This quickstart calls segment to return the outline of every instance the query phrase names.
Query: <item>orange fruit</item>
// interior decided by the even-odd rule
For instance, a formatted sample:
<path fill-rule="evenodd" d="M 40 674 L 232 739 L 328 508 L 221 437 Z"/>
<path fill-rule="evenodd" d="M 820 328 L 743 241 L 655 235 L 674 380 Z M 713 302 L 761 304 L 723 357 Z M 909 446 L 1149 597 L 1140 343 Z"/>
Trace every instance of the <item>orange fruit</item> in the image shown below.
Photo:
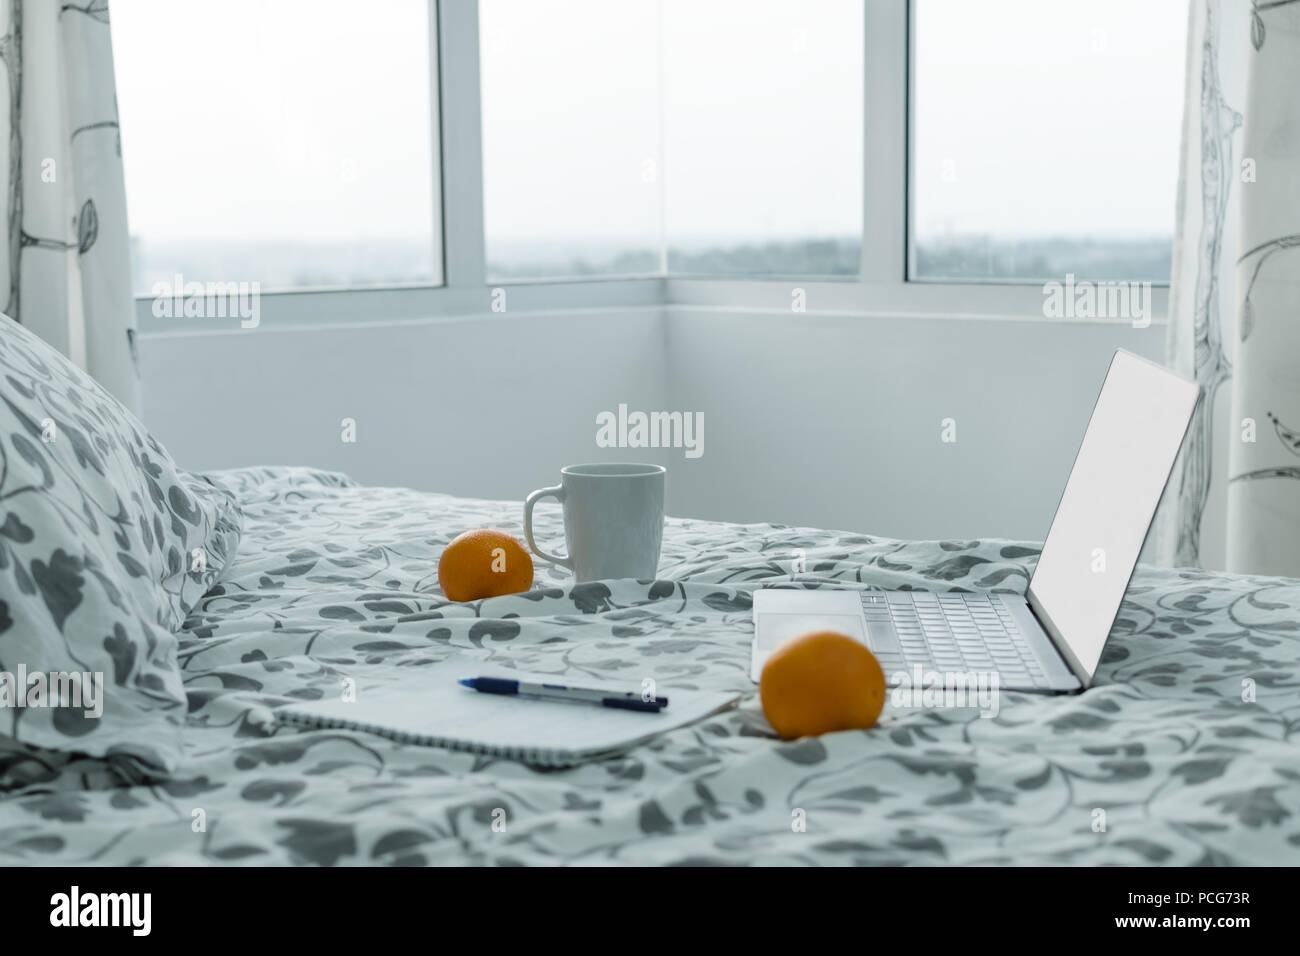
<path fill-rule="evenodd" d="M 838 632 L 824 631 L 807 634 L 784 643 L 767 660 L 760 677 L 760 698 L 766 718 L 780 736 L 786 740 L 843 730 L 871 728 L 883 709 L 886 693 L 885 675 L 875 656 L 859 641 Z"/>
<path fill-rule="evenodd" d="M 445 596 L 452 601 L 462 602 L 526 591 L 532 587 L 534 571 L 531 557 L 521 542 L 505 532 L 487 529 L 468 531 L 456 537 L 444 549 L 438 565 L 438 581 Z"/>

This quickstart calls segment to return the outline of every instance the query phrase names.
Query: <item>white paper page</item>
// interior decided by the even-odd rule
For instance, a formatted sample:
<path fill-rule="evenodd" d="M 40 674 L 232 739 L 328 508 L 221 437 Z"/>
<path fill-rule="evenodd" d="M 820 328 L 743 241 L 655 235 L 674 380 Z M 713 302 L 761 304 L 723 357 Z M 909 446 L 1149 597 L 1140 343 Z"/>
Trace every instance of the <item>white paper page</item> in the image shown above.
<path fill-rule="evenodd" d="M 359 687 L 354 701 L 337 700 L 288 705 L 278 710 L 314 718 L 380 726 L 413 737 L 451 738 L 463 744 L 486 749 L 522 749 L 566 752 L 576 756 L 626 748 L 657 734 L 693 723 L 737 701 L 739 694 L 676 690 L 661 686 L 659 693 L 669 698 L 669 705 L 658 713 L 628 711 L 578 703 L 565 703 L 481 693 L 457 684 L 459 678 L 483 676 L 568 683 L 621 690 L 640 690 L 629 683 L 516 671 L 471 660 L 457 660 L 417 670 L 404 670 L 399 681 L 373 688 Z"/>

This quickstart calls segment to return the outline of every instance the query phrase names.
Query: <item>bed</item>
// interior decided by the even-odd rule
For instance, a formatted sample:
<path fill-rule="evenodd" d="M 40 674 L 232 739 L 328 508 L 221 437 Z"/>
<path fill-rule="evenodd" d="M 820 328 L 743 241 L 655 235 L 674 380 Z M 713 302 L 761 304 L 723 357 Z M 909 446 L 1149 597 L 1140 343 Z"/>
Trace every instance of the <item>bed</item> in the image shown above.
<path fill-rule="evenodd" d="M 996 718 L 967 709 L 887 707 L 877 728 L 782 743 L 765 723 L 749 675 L 750 593 L 755 586 L 1023 590 L 1037 556 L 1035 545 L 995 540 L 907 542 L 813 529 L 668 519 L 658 580 L 582 584 L 541 563 L 531 592 L 458 605 L 442 599 L 434 573 L 441 549 L 460 531 L 487 525 L 520 534 L 521 505 L 357 485 L 341 474 L 299 468 L 256 468 L 207 475 L 239 501 L 244 526 L 234 559 L 187 614 L 176 645 L 185 699 L 180 762 L 166 778 L 139 777 L 90 757 L 34 750 L 0 753 L 0 860 L 7 864 L 826 864 L 1300 864 L 1300 581 L 1141 567 L 1134 578 L 1093 689 L 1082 695 L 1051 697 L 1004 693 Z M 555 675 L 636 682 L 649 673 L 660 688 L 730 689 L 744 694 L 738 707 L 607 760 L 561 770 L 389 741 L 366 733 L 286 728 L 272 721 L 274 706 L 335 694 L 342 680 L 382 672 L 418 682 L 421 669 L 455 655 Z M 540 540 L 561 540 L 558 515 L 539 515 Z"/>

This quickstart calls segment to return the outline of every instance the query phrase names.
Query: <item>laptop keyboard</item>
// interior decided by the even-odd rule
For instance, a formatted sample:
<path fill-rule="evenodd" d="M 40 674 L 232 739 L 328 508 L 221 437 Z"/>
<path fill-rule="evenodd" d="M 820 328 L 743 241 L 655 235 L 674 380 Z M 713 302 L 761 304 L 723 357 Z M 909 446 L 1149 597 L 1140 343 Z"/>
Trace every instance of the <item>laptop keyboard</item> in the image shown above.
<path fill-rule="evenodd" d="M 1008 607 L 989 594 L 900 591 L 896 592 L 863 592 L 862 601 L 868 628 L 869 641 L 888 677 L 891 669 L 920 667 L 930 671 L 971 673 L 996 671 L 1003 686 L 1045 687 L 1049 684 Z"/>

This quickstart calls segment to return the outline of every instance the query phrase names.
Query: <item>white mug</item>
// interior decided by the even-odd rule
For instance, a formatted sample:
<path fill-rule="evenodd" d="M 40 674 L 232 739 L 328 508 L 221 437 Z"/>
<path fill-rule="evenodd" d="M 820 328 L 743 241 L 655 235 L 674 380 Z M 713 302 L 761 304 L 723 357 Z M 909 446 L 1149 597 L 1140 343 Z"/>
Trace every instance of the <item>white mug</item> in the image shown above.
<path fill-rule="evenodd" d="M 560 485 L 534 490 L 525 499 L 524 529 L 529 548 L 542 559 L 573 570 L 578 582 L 615 578 L 655 579 L 664 525 L 664 487 L 666 468 L 651 464 L 610 464 L 578 464 L 562 468 Z M 535 544 L 532 519 L 535 503 L 547 496 L 555 497 L 563 506 L 567 556 L 549 554 Z"/>

